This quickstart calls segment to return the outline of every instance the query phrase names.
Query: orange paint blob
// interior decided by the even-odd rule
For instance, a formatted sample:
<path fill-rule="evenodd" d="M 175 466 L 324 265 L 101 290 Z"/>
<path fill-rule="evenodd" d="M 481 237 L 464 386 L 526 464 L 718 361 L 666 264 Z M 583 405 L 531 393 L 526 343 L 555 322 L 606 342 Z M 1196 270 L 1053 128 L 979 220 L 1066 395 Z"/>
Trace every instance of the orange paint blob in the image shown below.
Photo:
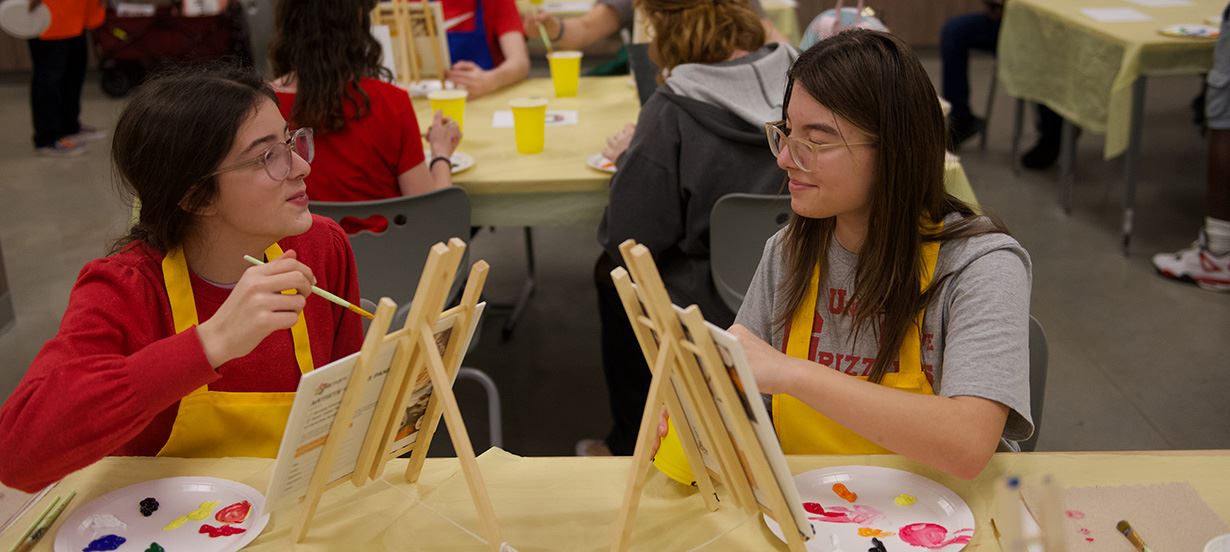
<path fill-rule="evenodd" d="M 885 532 L 877 529 L 865 527 L 860 527 L 858 530 L 858 535 L 862 537 L 887 537 L 896 535 L 896 532 Z"/>
<path fill-rule="evenodd" d="M 851 491 L 842 483 L 833 484 L 832 491 L 841 498 L 851 503 L 855 502 L 859 498 L 857 494 Z"/>

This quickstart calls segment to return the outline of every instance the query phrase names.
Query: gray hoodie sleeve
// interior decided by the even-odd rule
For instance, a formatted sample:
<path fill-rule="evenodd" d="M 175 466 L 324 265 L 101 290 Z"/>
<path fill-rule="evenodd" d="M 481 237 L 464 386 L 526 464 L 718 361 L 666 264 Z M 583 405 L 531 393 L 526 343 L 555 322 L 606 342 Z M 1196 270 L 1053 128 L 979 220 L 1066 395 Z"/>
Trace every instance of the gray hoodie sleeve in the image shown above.
<path fill-rule="evenodd" d="M 622 264 L 618 246 L 626 239 L 633 238 L 650 250 L 656 260 L 661 263 L 660 254 L 683 239 L 686 220 L 684 211 L 686 203 L 677 173 L 679 142 L 676 120 L 678 116 L 660 94 L 655 94 L 642 108 L 635 133 L 628 149 L 618 160 L 618 170 L 610 183 L 609 202 L 598 232 L 599 240 L 611 258 Z"/>

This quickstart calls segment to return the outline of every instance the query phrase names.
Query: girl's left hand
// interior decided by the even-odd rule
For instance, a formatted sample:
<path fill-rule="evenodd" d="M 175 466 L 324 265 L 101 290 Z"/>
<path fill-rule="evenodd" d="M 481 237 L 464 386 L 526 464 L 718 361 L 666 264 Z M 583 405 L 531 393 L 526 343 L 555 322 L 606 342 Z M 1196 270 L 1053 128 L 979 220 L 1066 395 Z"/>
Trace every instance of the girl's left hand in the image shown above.
<path fill-rule="evenodd" d="M 739 324 L 735 324 L 727 330 L 738 339 L 746 354 L 748 362 L 760 392 L 768 394 L 788 393 L 795 363 L 792 358 L 779 351 Z"/>
<path fill-rule="evenodd" d="M 472 62 L 463 60 L 454 64 L 448 73 L 448 79 L 465 89 L 468 93 L 470 100 L 494 92 L 497 84 L 492 73 L 483 69 Z"/>

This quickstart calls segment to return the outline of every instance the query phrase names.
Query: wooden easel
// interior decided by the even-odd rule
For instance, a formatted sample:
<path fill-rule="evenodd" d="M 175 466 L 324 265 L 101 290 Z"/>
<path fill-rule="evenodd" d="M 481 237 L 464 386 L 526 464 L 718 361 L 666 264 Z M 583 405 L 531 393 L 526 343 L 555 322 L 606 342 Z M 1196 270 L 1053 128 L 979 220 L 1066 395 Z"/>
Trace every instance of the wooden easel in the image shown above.
<path fill-rule="evenodd" d="M 382 474 L 388 460 L 410 451 L 412 455 L 406 474 L 407 481 L 416 483 L 439 420 L 443 415 L 482 525 L 482 532 L 490 548 L 498 551 L 504 542 L 451 386 L 465 354 L 463 346 L 476 315 L 480 296 L 489 268 L 485 261 L 478 261 L 472 267 L 459 305 L 446 311 L 442 310 L 465 250 L 465 243 L 454 237 L 447 246 L 439 242 L 430 251 L 403 329 L 387 333 L 396 305 L 387 298 L 381 299 L 349 381 L 366 382 L 373 359 L 382 343 L 396 342 L 396 346 L 386 379 L 363 441 L 354 471 L 333 481 L 328 480 L 339 439 L 327 439 L 313 473 L 292 531 L 293 542 L 303 542 L 321 496 L 327 490 L 347 482 L 360 486 Z M 388 451 L 400 420 L 399 414 L 419 376 L 425 369 L 433 389 L 422 426 L 414 442 L 400 450 Z M 347 385 L 329 435 L 341 435 L 353 415 L 361 385 Z M 448 317 L 455 317 L 449 339 L 442 353 L 437 346 L 434 329 L 438 321 Z"/>
<path fill-rule="evenodd" d="M 438 78 L 442 80 L 446 77 L 447 67 L 444 60 L 444 53 L 438 38 L 443 29 L 437 29 L 433 10 L 428 0 L 418 0 L 419 7 L 411 5 L 414 0 L 391 0 L 378 3 L 371 16 L 373 24 L 389 26 L 392 33 L 397 80 L 403 83 L 419 81 L 424 77 Z M 415 30 L 420 24 L 424 30 L 425 36 L 430 44 L 436 72 L 430 75 L 423 75 L 422 61 L 416 42 L 417 35 Z"/>
<path fill-rule="evenodd" d="M 733 496 L 735 504 L 751 515 L 765 511 L 782 525 L 789 549 L 796 552 L 805 551 L 802 535 L 791 529 L 795 523 L 752 428 L 742 412 L 722 412 L 718 409 L 739 406 L 720 358 L 698 309 L 690 307 L 682 319 L 670 299 L 648 249 L 629 240 L 621 244 L 620 250 L 628 269 L 618 268 L 612 271 L 612 278 L 639 343 L 653 374 L 624 498 L 616 523 L 612 551 L 623 551 L 628 547 L 641 494 L 654 461 L 649 452 L 650 443 L 658 439 L 656 428 L 663 405 L 673 421 L 702 497 L 710 510 L 716 510 L 717 500 L 712 480 L 716 480 Z M 716 400 L 706 380 L 706 369 L 710 381 L 725 381 L 729 392 Z M 701 445 L 713 452 L 717 466 L 707 466 L 700 450 Z M 724 414 L 742 429 L 731 434 L 722 418 Z M 760 489 L 767 506 L 756 500 L 753 485 Z M 735 446 L 741 447 L 748 464 L 740 460 Z M 721 370 L 720 377 L 715 380 L 713 370 Z M 707 366 L 716 358 L 716 367 Z"/>

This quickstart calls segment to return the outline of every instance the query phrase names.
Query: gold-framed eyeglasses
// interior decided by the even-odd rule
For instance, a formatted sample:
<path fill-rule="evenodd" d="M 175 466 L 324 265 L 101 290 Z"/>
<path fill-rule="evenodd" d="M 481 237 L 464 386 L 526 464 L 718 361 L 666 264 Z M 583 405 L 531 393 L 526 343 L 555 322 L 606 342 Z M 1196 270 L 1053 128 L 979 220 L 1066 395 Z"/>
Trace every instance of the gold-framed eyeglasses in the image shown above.
<path fill-rule="evenodd" d="M 805 139 L 790 136 L 786 128 L 785 121 L 764 122 L 766 135 L 771 151 L 775 157 L 779 156 L 784 144 L 790 155 L 791 161 L 804 172 L 813 172 L 819 168 L 819 154 L 830 149 L 856 146 L 875 145 L 875 141 L 833 143 L 829 144 L 819 144 Z"/>
<path fill-rule="evenodd" d="M 310 164 L 314 157 L 313 129 L 305 127 L 295 130 L 285 142 L 273 145 L 257 158 L 217 170 L 204 178 L 209 178 L 224 173 L 259 165 L 263 166 L 269 177 L 277 181 L 282 181 L 289 177 L 294 163 L 292 154 L 296 154 Z"/>

